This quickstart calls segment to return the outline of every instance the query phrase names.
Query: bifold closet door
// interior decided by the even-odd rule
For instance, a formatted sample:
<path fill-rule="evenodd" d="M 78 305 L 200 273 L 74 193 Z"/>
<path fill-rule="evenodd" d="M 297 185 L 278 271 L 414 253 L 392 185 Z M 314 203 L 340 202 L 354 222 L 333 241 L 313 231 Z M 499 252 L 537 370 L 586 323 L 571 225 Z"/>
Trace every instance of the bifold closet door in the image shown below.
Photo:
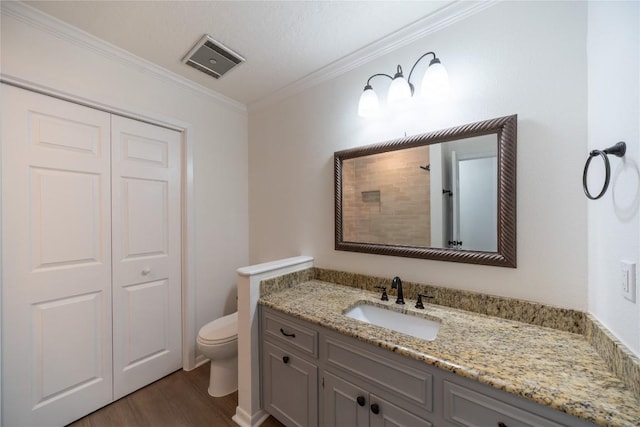
<path fill-rule="evenodd" d="M 113 287 L 114 339 L 113 344 L 114 366 L 114 399 L 117 399 L 170 373 L 181 368 L 181 204 L 180 185 L 181 133 L 114 115 L 112 119 L 112 191 Z"/>
<path fill-rule="evenodd" d="M 112 353 L 110 173 L 110 114 L 1 84 L 0 89 L 2 108 L 2 344 L 2 426 L 41 426 L 64 425 L 112 401 Z"/>

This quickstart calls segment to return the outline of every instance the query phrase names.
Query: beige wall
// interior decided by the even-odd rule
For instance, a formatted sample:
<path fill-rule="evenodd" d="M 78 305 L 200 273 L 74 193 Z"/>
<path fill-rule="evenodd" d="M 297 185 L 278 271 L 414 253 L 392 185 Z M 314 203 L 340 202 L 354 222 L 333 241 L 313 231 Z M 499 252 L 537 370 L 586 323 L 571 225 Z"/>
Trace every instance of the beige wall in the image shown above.
<path fill-rule="evenodd" d="M 302 254 L 315 256 L 316 266 L 389 277 L 398 276 L 410 280 L 581 309 L 587 309 L 587 281 L 586 202 L 580 183 L 587 141 L 587 77 L 586 62 L 587 4 L 583 2 L 499 2 L 494 6 L 347 73 L 264 108 L 249 111 L 250 243 L 250 262 L 260 262 Z M 518 114 L 518 268 L 514 269 L 346 252 L 334 250 L 333 152 L 401 137 L 510 114 Z M 437 105 L 425 103 L 398 115 L 378 120 L 365 120 L 357 116 L 358 100 L 367 78 L 375 73 L 392 72 L 399 63 L 406 69 L 423 53 L 434 49 L 448 70 L 452 87 L 449 100 Z M 388 83 L 381 79 L 372 83 L 382 93 Z"/>

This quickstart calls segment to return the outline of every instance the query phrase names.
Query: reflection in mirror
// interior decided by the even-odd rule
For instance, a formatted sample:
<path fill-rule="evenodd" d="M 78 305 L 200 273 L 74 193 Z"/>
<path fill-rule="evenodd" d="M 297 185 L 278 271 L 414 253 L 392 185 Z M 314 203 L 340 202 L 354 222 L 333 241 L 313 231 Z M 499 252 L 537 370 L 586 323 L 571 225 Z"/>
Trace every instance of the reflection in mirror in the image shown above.
<path fill-rule="evenodd" d="M 342 163 L 343 239 L 350 242 L 355 242 L 493 251 L 497 250 L 497 137 L 493 134 L 354 158 L 346 160 Z"/>
<path fill-rule="evenodd" d="M 450 247 L 458 249 L 493 252 L 497 251 L 497 140 L 496 135 L 486 135 L 442 144 L 444 170 L 443 177 L 444 185 L 452 189 L 447 195 L 449 204 L 445 201 L 443 211 L 444 221 L 451 226 L 446 228 L 446 233 L 440 247 Z"/>
<path fill-rule="evenodd" d="M 375 145 L 335 153 L 336 203 L 336 249 L 345 250 L 515 267 L 515 170 L 516 116 L 509 116 Z"/>
<path fill-rule="evenodd" d="M 342 170 L 343 194 L 343 229 L 345 241 L 370 243 L 431 246 L 430 213 L 430 196 L 429 173 L 419 167 L 429 164 L 429 147 L 425 146 L 344 160 Z"/>

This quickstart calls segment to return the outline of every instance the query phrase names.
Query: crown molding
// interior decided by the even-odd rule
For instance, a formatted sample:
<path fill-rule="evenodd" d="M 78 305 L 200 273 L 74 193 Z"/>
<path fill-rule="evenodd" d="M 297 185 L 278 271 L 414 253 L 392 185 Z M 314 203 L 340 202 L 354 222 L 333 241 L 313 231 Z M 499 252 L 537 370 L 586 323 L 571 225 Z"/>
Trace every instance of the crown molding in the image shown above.
<path fill-rule="evenodd" d="M 458 0 L 441 8 L 427 16 L 350 54 L 339 59 L 286 86 L 256 101 L 249 104 L 249 111 L 261 109 L 331 79 L 335 78 L 437 31 L 493 6 L 503 0 L 488 0 L 474 1 Z"/>
<path fill-rule="evenodd" d="M 128 67 L 145 73 L 158 80 L 190 91 L 209 100 L 242 113 L 247 113 L 247 107 L 243 104 L 161 67 L 120 48 L 47 14 L 20 1 L 0 1 L 0 13 L 4 16 L 10 17 L 57 38 L 91 51 Z"/>

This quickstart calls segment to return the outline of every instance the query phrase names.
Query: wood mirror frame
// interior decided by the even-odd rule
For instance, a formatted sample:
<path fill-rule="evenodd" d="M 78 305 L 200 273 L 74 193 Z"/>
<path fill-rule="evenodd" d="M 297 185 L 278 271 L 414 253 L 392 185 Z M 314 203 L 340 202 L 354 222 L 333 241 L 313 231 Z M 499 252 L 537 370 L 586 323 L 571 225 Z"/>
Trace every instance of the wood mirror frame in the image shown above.
<path fill-rule="evenodd" d="M 334 152 L 335 204 L 335 249 L 337 250 L 426 259 L 516 268 L 516 156 L 517 134 L 517 115 L 511 115 L 389 141 L 377 144 Z M 344 241 L 343 237 L 342 174 L 344 160 L 381 153 L 428 145 L 489 134 L 497 134 L 497 251 L 493 252 L 462 250 L 458 249 L 371 243 Z"/>

